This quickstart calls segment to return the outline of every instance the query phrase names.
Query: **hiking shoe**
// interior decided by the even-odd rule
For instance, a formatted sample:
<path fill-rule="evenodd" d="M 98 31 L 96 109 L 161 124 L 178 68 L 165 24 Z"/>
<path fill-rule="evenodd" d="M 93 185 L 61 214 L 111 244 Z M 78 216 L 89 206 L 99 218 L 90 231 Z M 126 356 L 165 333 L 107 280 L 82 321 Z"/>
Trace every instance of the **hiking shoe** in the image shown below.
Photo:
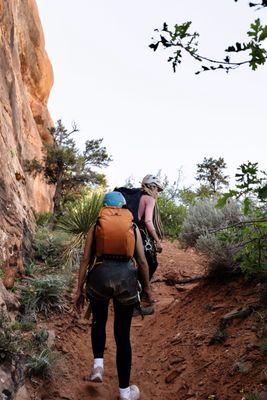
<path fill-rule="evenodd" d="M 127 397 L 120 397 L 120 400 L 136 400 L 140 399 L 140 392 L 139 388 L 135 385 L 131 385 L 130 388 L 130 396 L 126 398 Z"/>
<path fill-rule="evenodd" d="M 133 311 L 133 317 L 135 317 L 141 315 L 139 308 L 135 307 Z"/>
<path fill-rule="evenodd" d="M 91 374 L 89 378 L 90 381 L 93 382 L 103 382 L 103 375 L 104 371 L 102 367 L 98 367 L 94 368 L 93 366 Z"/>
<path fill-rule="evenodd" d="M 154 306 L 152 305 L 150 306 L 141 306 L 141 315 L 150 315 L 154 314 L 155 310 L 154 311 Z"/>

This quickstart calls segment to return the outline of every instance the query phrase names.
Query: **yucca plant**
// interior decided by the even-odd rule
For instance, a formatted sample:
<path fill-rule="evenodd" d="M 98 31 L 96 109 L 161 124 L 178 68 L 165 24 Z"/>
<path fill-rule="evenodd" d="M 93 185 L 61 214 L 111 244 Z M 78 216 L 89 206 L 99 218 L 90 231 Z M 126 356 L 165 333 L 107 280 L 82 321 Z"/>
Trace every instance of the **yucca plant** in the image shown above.
<path fill-rule="evenodd" d="M 27 285 L 20 286 L 21 292 L 21 302 L 24 309 L 24 313 L 30 315 L 34 315 L 38 312 L 44 312 L 46 316 L 53 310 L 63 310 L 63 296 L 66 286 L 65 278 L 63 276 L 53 275 L 47 275 L 45 276 L 32 278 L 28 277 L 24 281 Z"/>
<path fill-rule="evenodd" d="M 258 394 L 254 393 L 250 393 L 245 396 L 245 400 L 261 400 L 260 396 Z"/>
<path fill-rule="evenodd" d="M 27 372 L 30 377 L 34 376 L 38 376 L 42 378 L 50 378 L 52 375 L 52 371 L 55 364 L 58 361 L 59 357 L 58 353 L 52 351 L 48 348 L 45 348 L 35 354 L 33 354 L 27 357 L 25 365 L 26 369 Z"/>
<path fill-rule="evenodd" d="M 21 338 L 19 333 L 13 331 L 7 316 L 2 311 L 0 314 L 0 363 L 5 361 L 8 360 L 12 360 L 12 358 L 20 353 Z"/>
<path fill-rule="evenodd" d="M 98 215 L 103 202 L 103 193 L 97 191 L 85 194 L 83 198 L 69 206 L 67 212 L 60 220 L 57 226 L 57 228 L 72 236 L 70 240 L 67 244 L 64 254 L 64 260 L 66 264 L 72 267 L 73 265 L 78 264 L 81 250 L 84 244 L 86 236 L 89 230 L 96 221 Z"/>

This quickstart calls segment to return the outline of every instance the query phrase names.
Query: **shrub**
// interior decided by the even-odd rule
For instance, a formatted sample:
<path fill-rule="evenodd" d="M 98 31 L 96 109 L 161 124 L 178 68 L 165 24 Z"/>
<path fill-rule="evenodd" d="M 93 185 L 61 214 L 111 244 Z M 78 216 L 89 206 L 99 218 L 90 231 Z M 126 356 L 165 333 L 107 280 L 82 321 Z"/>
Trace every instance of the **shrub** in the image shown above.
<path fill-rule="evenodd" d="M 45 349 L 40 349 L 37 353 L 30 355 L 27 357 L 25 365 L 27 373 L 30 377 L 34 376 L 38 376 L 44 379 L 51 378 L 53 369 L 55 365 L 59 358 L 58 353 L 52 351 L 48 348 L 43 348 Z"/>
<path fill-rule="evenodd" d="M 194 205 L 189 208 L 187 215 L 183 223 L 180 238 L 186 246 L 194 246 L 198 238 L 202 235 L 206 235 L 226 226 L 240 222 L 243 218 L 238 203 L 233 201 L 229 202 L 223 209 L 218 209 L 215 207 L 216 201 L 211 199 L 198 200 Z"/>
<path fill-rule="evenodd" d="M 38 270 L 38 265 L 34 262 L 36 261 L 30 260 L 26 263 L 25 268 L 25 275 L 27 276 L 31 276 L 35 274 Z"/>
<path fill-rule="evenodd" d="M 208 270 L 206 272 L 209 277 L 220 277 L 232 269 L 234 260 L 233 259 L 233 246 L 229 243 L 219 239 L 218 235 L 212 234 L 207 233 L 199 237 L 196 242 L 196 249 L 200 252 L 208 256 L 209 258 Z"/>
<path fill-rule="evenodd" d="M 47 330 L 48 329 L 42 328 L 38 331 L 33 333 L 32 336 L 34 344 L 38 347 L 46 345 L 49 335 L 49 334 Z"/>
<path fill-rule="evenodd" d="M 46 227 L 40 227 L 37 232 L 34 240 L 33 247 L 35 251 L 35 260 L 43 262 L 49 267 L 54 267 L 61 264 L 61 258 L 65 248 L 66 239 L 66 235 L 61 232 L 55 231 L 51 231 Z"/>
<path fill-rule="evenodd" d="M 58 310 L 61 311 L 63 307 L 63 297 L 65 289 L 65 279 L 63 276 L 53 275 L 47 275 L 42 277 L 28 278 L 23 281 L 26 283 L 24 286 L 20 286 L 21 292 L 21 305 L 22 303 L 24 314 L 35 317 L 36 312 L 44 312 L 46 316 L 52 311 Z"/>
<path fill-rule="evenodd" d="M 21 353 L 20 352 L 21 338 L 19 334 L 13 331 L 8 320 L 7 316 L 2 312 L 1 311 L 0 318 L 0 362 L 6 361 L 10 361 L 16 356 Z"/>
<path fill-rule="evenodd" d="M 167 237 L 171 239 L 177 239 L 181 231 L 182 224 L 186 216 L 187 210 L 184 205 L 177 205 L 174 200 L 169 199 L 163 194 L 159 196 L 158 201 L 162 223 L 163 224 L 164 232 Z"/>
<path fill-rule="evenodd" d="M 49 212 L 40 212 L 42 213 L 37 213 L 35 214 L 36 222 L 37 226 L 42 227 L 48 225 L 50 219 L 52 214 Z"/>

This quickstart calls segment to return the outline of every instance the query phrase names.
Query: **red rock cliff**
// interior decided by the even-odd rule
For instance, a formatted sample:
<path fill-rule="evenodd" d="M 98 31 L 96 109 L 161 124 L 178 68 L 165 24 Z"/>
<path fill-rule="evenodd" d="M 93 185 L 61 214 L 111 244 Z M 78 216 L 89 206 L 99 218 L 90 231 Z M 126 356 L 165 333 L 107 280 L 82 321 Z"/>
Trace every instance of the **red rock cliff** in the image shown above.
<path fill-rule="evenodd" d="M 9 258 L 11 254 L 23 244 L 24 249 L 30 248 L 31 233 L 34 228 L 34 212 L 50 211 L 53 187 L 49 186 L 39 177 L 34 179 L 24 171 L 24 160 L 35 158 L 42 160 L 43 142 L 51 140 L 50 134 L 47 128 L 52 126 L 52 122 L 47 107 L 48 98 L 53 82 L 53 73 L 51 65 L 45 50 L 44 37 L 35 0 L 0 0 L 0 262 Z"/>

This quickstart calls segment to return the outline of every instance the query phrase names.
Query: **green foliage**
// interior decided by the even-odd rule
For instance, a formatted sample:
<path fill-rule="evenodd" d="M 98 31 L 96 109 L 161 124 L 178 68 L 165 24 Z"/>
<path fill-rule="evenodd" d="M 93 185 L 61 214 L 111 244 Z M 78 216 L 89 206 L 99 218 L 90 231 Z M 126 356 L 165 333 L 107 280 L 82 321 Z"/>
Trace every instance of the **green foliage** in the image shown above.
<path fill-rule="evenodd" d="M 69 205 L 64 216 L 60 219 L 57 228 L 70 235 L 71 238 L 66 245 L 66 249 L 63 255 L 64 264 L 69 271 L 70 271 L 78 265 L 82 248 L 83 248 L 86 236 L 89 230 L 96 221 L 98 215 L 103 201 L 103 192 L 92 191 L 94 192 L 85 193 L 81 199 Z"/>
<path fill-rule="evenodd" d="M 39 347 L 45 345 L 47 342 L 49 335 L 48 331 L 44 328 L 43 328 L 38 331 L 33 333 L 32 335 L 34 344 Z"/>
<path fill-rule="evenodd" d="M 38 272 L 38 266 L 35 261 L 31 260 L 30 260 L 26 263 L 25 268 L 25 275 L 27 276 L 31 276 Z"/>
<path fill-rule="evenodd" d="M 42 227 L 38 229 L 38 230 L 34 239 L 33 246 L 35 253 L 35 258 L 36 260 L 44 263 L 48 267 L 54 268 L 60 264 L 62 255 L 64 251 L 65 247 L 66 239 L 67 239 L 66 235 L 61 232 L 56 231 L 52 231 L 47 227 Z"/>
<path fill-rule="evenodd" d="M 49 129 L 53 137 L 53 142 L 45 144 L 43 163 L 41 163 L 35 159 L 27 162 L 26 169 L 29 173 L 34 174 L 43 173 L 47 183 L 55 185 L 54 206 L 54 214 L 50 221 L 54 223 L 61 213 L 65 198 L 71 193 L 79 193 L 85 185 L 105 185 L 106 181 L 104 175 L 94 170 L 94 168 L 99 168 L 106 167 L 112 159 L 107 153 L 106 148 L 102 146 L 102 139 L 91 140 L 87 140 L 85 144 L 85 149 L 82 154 L 79 151 L 72 136 L 73 134 L 79 132 L 75 124 L 72 130 L 68 131 L 64 126 L 60 119 L 55 127 Z"/>
<path fill-rule="evenodd" d="M 55 352 L 46 347 L 46 348 L 41 349 L 33 354 L 27 356 L 25 365 L 27 373 L 30 377 L 35 376 L 45 379 L 51 378 L 53 372 L 53 368 L 54 368 L 59 358 L 59 354 Z"/>
<path fill-rule="evenodd" d="M 202 235 L 211 234 L 218 230 L 231 224 L 239 223 L 243 218 L 239 207 L 237 203 L 232 201 L 227 204 L 223 209 L 218 209 L 215 207 L 216 201 L 211 199 L 203 199 L 201 200 L 197 200 L 194 205 L 190 206 L 182 227 L 180 238 L 186 246 L 195 246 L 197 239 Z"/>
<path fill-rule="evenodd" d="M 243 212 L 246 218 L 242 223 L 230 227 L 223 235 L 225 241 L 234 239 L 236 250 L 233 256 L 236 263 L 238 263 L 245 276 L 249 277 L 259 273 L 265 275 L 267 268 L 267 223 L 266 206 L 267 194 L 266 173 L 263 171 L 259 171 L 258 163 L 247 162 L 240 166 L 236 175 L 237 184 L 235 189 L 224 194 L 218 201 L 217 206 L 219 208 L 225 207 L 231 198 L 239 199 L 242 205 Z"/>
<path fill-rule="evenodd" d="M 21 350 L 21 339 L 20 334 L 17 333 L 13 331 L 10 325 L 10 323 L 6 315 L 2 312 L 0 314 L 0 363 L 6 361 L 12 361 L 13 358 L 20 354 Z"/>
<path fill-rule="evenodd" d="M 224 59 L 218 61 L 210 57 L 206 57 L 200 54 L 199 55 L 198 42 L 199 34 L 196 32 L 190 32 L 191 22 L 186 22 L 179 25 L 177 23 L 173 28 L 169 28 L 166 22 L 163 24 L 163 28 L 160 30 L 156 29 L 155 31 L 159 33 L 159 38 L 153 41 L 149 46 L 152 50 L 157 51 L 160 46 L 166 49 L 170 49 L 173 51 L 168 60 L 172 65 L 173 71 L 176 72 L 178 66 L 182 61 L 183 55 L 187 54 L 197 61 L 201 63 L 201 69 L 195 73 L 198 74 L 205 71 L 224 70 L 228 72 L 241 66 L 248 64 L 252 70 L 256 70 L 259 65 L 265 64 L 267 56 L 264 42 L 267 37 L 267 25 L 262 25 L 260 19 L 256 19 L 253 24 L 251 23 L 249 31 L 247 32 L 248 38 L 247 42 L 242 43 L 238 42 L 234 45 L 228 46 L 224 52 L 234 54 L 242 52 L 246 54 L 247 57 L 241 61 L 232 61 L 228 54 Z M 255 6 L 257 3 L 250 3 L 251 6 Z"/>
<path fill-rule="evenodd" d="M 161 218 L 164 230 L 165 235 L 169 238 L 173 240 L 177 239 L 181 231 L 182 224 L 186 216 L 187 210 L 184 205 L 177 205 L 175 201 L 167 198 L 166 194 L 163 191 L 158 198 L 158 203 L 160 211 Z"/>
<path fill-rule="evenodd" d="M 245 395 L 245 400 L 261 400 L 261 397 L 256 393 L 249 393 Z"/>
<path fill-rule="evenodd" d="M 230 272 L 233 272 L 234 263 L 234 259 L 233 255 L 234 247 L 233 243 L 228 240 L 222 240 L 215 234 L 206 233 L 202 235 L 197 239 L 195 247 L 200 252 L 206 255 L 209 259 L 209 263 L 206 271 L 206 275 L 212 278 L 221 278 Z"/>
<path fill-rule="evenodd" d="M 85 194 L 83 198 L 69 205 L 64 215 L 60 220 L 57 227 L 68 234 L 75 235 L 86 235 L 91 227 L 96 221 L 98 215 L 103 201 L 103 193 L 94 191 L 89 193 Z"/>
<path fill-rule="evenodd" d="M 234 229 L 236 239 L 237 247 L 237 251 L 234 258 L 236 263 L 240 265 L 242 272 L 248 277 L 261 273 L 267 272 L 267 254 L 266 250 L 267 242 L 267 223 L 255 223 L 253 224 L 248 224 Z"/>
<path fill-rule="evenodd" d="M 196 200 L 197 196 L 197 193 L 189 187 L 190 188 L 185 188 L 185 187 L 181 189 L 179 193 L 179 199 L 182 204 L 188 207 L 194 204 Z"/>
<path fill-rule="evenodd" d="M 53 311 L 62 311 L 64 303 L 64 293 L 66 288 L 66 284 L 64 276 L 53 275 L 49 274 L 41 277 L 27 278 L 22 282 L 25 284 L 20 286 L 21 294 L 21 303 L 25 314 L 33 317 L 34 319 L 37 312 L 43 312 L 47 316 Z"/>
<path fill-rule="evenodd" d="M 34 321 L 30 320 L 29 316 L 24 315 L 20 315 L 19 318 L 19 320 L 16 320 L 11 326 L 12 331 L 19 331 L 26 332 L 31 331 L 34 329 L 35 323 Z"/>
<path fill-rule="evenodd" d="M 187 53 L 196 59 L 200 58 L 197 54 L 198 46 L 198 40 L 199 34 L 196 32 L 192 33 L 188 32 L 191 25 L 190 21 L 178 25 L 177 23 L 171 31 L 165 22 L 161 31 L 155 29 L 156 32 L 160 32 L 160 39 L 155 41 L 148 46 L 155 51 L 156 51 L 161 44 L 164 48 L 175 47 L 173 55 L 168 58 L 168 62 L 172 64 L 173 71 L 176 72 L 178 66 L 182 61 L 183 51 Z"/>
<path fill-rule="evenodd" d="M 229 177 L 226 175 L 224 175 L 224 171 L 226 168 L 226 164 L 222 156 L 217 159 L 213 159 L 212 157 L 208 158 L 205 157 L 202 163 L 197 164 L 197 173 L 196 180 L 204 183 L 204 184 L 208 190 L 208 195 L 210 190 L 211 193 L 218 193 L 223 186 L 228 185 L 228 181 Z"/>
<path fill-rule="evenodd" d="M 267 341 L 263 341 L 265 342 L 261 343 L 260 347 L 261 351 L 264 356 L 267 356 Z"/>
<path fill-rule="evenodd" d="M 44 226 L 48 225 L 48 223 L 50 219 L 52 214 L 49 212 L 43 212 L 41 213 L 36 213 L 35 218 L 36 216 L 36 222 L 37 226 L 43 227 Z"/>

